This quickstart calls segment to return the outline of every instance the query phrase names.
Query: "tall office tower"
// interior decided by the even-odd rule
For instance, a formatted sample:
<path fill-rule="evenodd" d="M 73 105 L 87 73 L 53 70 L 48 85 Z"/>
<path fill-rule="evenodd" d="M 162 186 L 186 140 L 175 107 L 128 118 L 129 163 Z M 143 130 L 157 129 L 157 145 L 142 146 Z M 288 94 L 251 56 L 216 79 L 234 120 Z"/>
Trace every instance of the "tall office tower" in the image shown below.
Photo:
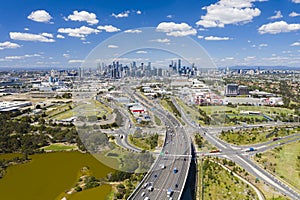
<path fill-rule="evenodd" d="M 227 84 L 226 87 L 225 92 L 225 96 L 237 96 L 238 94 L 238 84 Z"/>
<path fill-rule="evenodd" d="M 151 62 L 148 62 L 147 70 L 149 70 L 150 72 L 151 68 Z"/>
<path fill-rule="evenodd" d="M 176 74 L 177 70 L 177 63 L 175 61 L 173 67 L 173 72 L 175 72 Z"/>
<path fill-rule="evenodd" d="M 161 77 L 162 75 L 163 77 L 163 72 L 162 68 L 159 68 L 157 74 L 157 75 Z"/>
<path fill-rule="evenodd" d="M 137 62 L 133 61 L 132 66 L 134 68 L 136 68 L 136 63 Z"/>
<path fill-rule="evenodd" d="M 178 59 L 178 67 L 177 72 L 179 73 L 181 69 L 181 59 Z"/>
<path fill-rule="evenodd" d="M 83 70 L 80 66 L 78 69 L 78 73 L 80 79 L 81 78 L 83 77 Z"/>

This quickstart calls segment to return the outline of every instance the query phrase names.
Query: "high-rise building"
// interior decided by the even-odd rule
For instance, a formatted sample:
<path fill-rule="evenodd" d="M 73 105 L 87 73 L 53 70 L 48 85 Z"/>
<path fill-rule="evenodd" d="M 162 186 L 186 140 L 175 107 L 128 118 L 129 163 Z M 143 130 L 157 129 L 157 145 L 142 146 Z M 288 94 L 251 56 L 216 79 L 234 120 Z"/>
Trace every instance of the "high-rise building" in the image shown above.
<path fill-rule="evenodd" d="M 227 84 L 226 87 L 225 92 L 225 96 L 237 96 L 238 94 L 238 84 Z"/>
<path fill-rule="evenodd" d="M 247 86 L 241 86 L 243 85 L 239 86 L 238 87 L 238 94 L 241 95 L 249 95 L 249 90 Z"/>

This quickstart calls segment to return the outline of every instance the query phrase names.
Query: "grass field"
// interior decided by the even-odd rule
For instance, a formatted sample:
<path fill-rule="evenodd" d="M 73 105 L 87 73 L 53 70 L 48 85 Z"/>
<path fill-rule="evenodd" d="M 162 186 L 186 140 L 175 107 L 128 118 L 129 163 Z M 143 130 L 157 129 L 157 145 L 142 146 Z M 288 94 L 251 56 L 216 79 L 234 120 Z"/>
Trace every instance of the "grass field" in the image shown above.
<path fill-rule="evenodd" d="M 204 190 L 203 197 L 204 195 L 204 199 L 220 199 L 224 200 L 229 199 L 241 199 L 245 200 L 249 199 L 258 199 L 256 194 L 252 188 L 243 182 L 226 170 L 219 165 L 208 158 L 206 158 L 201 163 L 199 160 L 198 171 L 198 196 L 200 200 L 202 195 L 202 191 Z M 204 186 L 204 188 L 201 187 Z"/>
<path fill-rule="evenodd" d="M 275 137 L 281 137 L 289 135 L 300 132 L 300 128 L 296 128 L 292 130 L 289 130 L 285 128 L 277 128 L 279 129 L 271 128 L 267 128 L 261 127 L 263 128 L 255 128 L 247 130 L 231 131 L 225 131 L 221 133 L 219 137 L 226 142 L 238 145 L 244 145 L 255 144 L 272 140 Z M 268 138 L 265 137 L 269 134 L 273 132 L 277 132 L 276 133 L 270 137 Z"/>
<path fill-rule="evenodd" d="M 76 145 L 69 145 L 59 143 L 55 144 L 52 144 L 48 146 L 42 148 L 46 151 L 61 151 L 74 150 L 78 149 Z"/>
<path fill-rule="evenodd" d="M 268 121 L 269 119 L 274 120 L 289 121 L 292 117 L 294 113 L 294 110 L 285 108 L 278 107 L 260 106 L 239 106 L 235 107 L 223 106 L 197 106 L 201 109 L 206 112 L 206 114 L 210 116 L 212 118 L 212 122 L 215 122 L 221 124 L 233 124 L 240 121 L 252 124 L 256 123 L 260 123 L 264 121 Z M 250 114 L 241 114 L 242 111 L 252 111 L 259 112 L 262 114 L 256 114 L 258 115 L 253 114 L 249 115 Z"/>
<path fill-rule="evenodd" d="M 299 141 L 292 143 L 281 146 L 264 153 L 263 153 L 257 157 L 257 155 L 254 159 L 263 166 L 269 171 L 273 174 L 274 174 L 283 179 L 290 184 L 299 190 L 300 186 L 300 141 Z"/>
<path fill-rule="evenodd" d="M 154 114 L 154 119 L 155 123 L 157 126 L 161 126 L 161 120 L 155 115 Z"/>
<path fill-rule="evenodd" d="M 237 106 L 236 108 L 232 108 L 227 106 L 198 106 L 203 110 L 209 115 L 211 115 L 215 113 L 223 113 L 225 112 L 235 114 L 239 113 L 241 111 L 259 111 L 267 115 L 274 115 L 274 114 L 278 115 L 285 114 L 293 114 L 294 112 L 293 110 L 285 108 L 278 107 L 260 106 Z"/>
<path fill-rule="evenodd" d="M 69 107 L 66 105 L 63 107 L 59 107 L 55 109 L 56 111 L 57 112 L 51 111 L 53 112 L 49 113 L 49 117 L 52 119 L 61 120 L 70 118 L 74 116 L 95 116 L 103 118 L 104 115 L 107 115 L 106 116 L 112 113 L 113 112 L 111 108 L 107 107 L 99 102 L 99 101 L 94 100 L 90 100 L 90 101 L 82 103 L 78 105 L 74 105 L 76 106 L 72 109 L 66 109 Z"/>

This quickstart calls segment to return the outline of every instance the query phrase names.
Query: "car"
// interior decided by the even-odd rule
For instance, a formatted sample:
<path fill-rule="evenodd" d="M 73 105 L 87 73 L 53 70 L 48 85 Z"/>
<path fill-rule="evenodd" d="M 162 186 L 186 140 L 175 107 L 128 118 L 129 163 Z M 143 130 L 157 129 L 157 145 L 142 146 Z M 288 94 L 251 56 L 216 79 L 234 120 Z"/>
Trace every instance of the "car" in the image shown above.
<path fill-rule="evenodd" d="M 144 191 L 141 195 L 141 197 L 145 196 L 145 192 Z"/>
<path fill-rule="evenodd" d="M 143 186 L 144 190 L 149 184 L 149 183 L 145 183 Z"/>
<path fill-rule="evenodd" d="M 157 178 L 159 176 L 156 174 L 155 173 L 154 178 Z"/>
<path fill-rule="evenodd" d="M 178 188 L 178 184 L 175 184 L 175 188 Z"/>
<path fill-rule="evenodd" d="M 154 190 L 153 186 L 149 186 L 148 189 L 149 193 L 150 192 Z"/>
<path fill-rule="evenodd" d="M 145 197 L 144 200 L 150 200 L 149 197 Z"/>

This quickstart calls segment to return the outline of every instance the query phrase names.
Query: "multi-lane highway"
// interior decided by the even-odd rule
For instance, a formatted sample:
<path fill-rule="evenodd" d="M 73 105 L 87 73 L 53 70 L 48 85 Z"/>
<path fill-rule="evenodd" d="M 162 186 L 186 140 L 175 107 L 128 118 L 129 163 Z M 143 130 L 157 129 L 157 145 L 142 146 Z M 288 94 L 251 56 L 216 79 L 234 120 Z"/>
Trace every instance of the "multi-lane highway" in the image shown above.
<path fill-rule="evenodd" d="M 131 199 L 162 199 L 160 200 L 169 199 L 180 199 L 184 188 L 188 173 L 191 160 L 191 143 L 185 130 L 175 117 L 163 109 L 158 105 L 154 105 L 139 95 L 131 91 L 127 87 L 127 91 L 134 100 L 139 102 L 149 109 L 154 108 L 153 113 L 161 119 L 165 123 L 166 129 L 166 135 L 164 145 L 161 152 L 152 168 L 145 177 L 143 181 L 130 198 Z M 171 193 L 167 194 L 169 190 Z"/>
<path fill-rule="evenodd" d="M 141 183 L 136 189 L 129 199 L 180 199 L 183 191 L 188 173 L 191 160 L 191 147 L 190 136 L 186 132 L 192 133 L 197 132 L 203 136 L 208 142 L 212 144 L 222 152 L 214 154 L 208 153 L 198 152 L 198 155 L 206 155 L 217 156 L 232 160 L 258 179 L 271 186 L 278 191 L 292 199 L 300 199 L 300 196 L 295 189 L 290 187 L 262 168 L 250 160 L 250 156 L 256 153 L 265 151 L 271 148 L 282 145 L 280 141 L 272 141 L 260 144 L 248 146 L 231 145 L 219 139 L 218 136 L 222 130 L 244 129 L 262 126 L 282 126 L 287 124 L 271 122 L 267 124 L 250 125 L 246 125 L 231 127 L 201 127 L 194 123 L 177 103 L 173 98 L 173 103 L 181 113 L 182 118 L 187 126 L 182 126 L 178 120 L 173 115 L 161 108 L 161 106 L 153 101 L 150 101 L 127 87 L 124 87 L 124 91 L 128 94 L 133 101 L 137 101 L 150 110 L 165 123 L 166 129 L 166 135 L 164 144 L 161 152 Z M 287 143 L 295 141 L 300 139 L 300 135 L 296 134 L 282 139 Z M 139 149 L 126 144 L 126 136 L 124 139 L 119 141 L 126 148 L 139 152 Z M 245 149 L 253 146 L 257 150 L 254 152 L 246 152 Z M 167 195 L 168 190 L 172 191 L 171 195 Z M 289 125 L 298 125 L 291 123 Z M 176 167 L 177 171 L 173 171 Z"/>

